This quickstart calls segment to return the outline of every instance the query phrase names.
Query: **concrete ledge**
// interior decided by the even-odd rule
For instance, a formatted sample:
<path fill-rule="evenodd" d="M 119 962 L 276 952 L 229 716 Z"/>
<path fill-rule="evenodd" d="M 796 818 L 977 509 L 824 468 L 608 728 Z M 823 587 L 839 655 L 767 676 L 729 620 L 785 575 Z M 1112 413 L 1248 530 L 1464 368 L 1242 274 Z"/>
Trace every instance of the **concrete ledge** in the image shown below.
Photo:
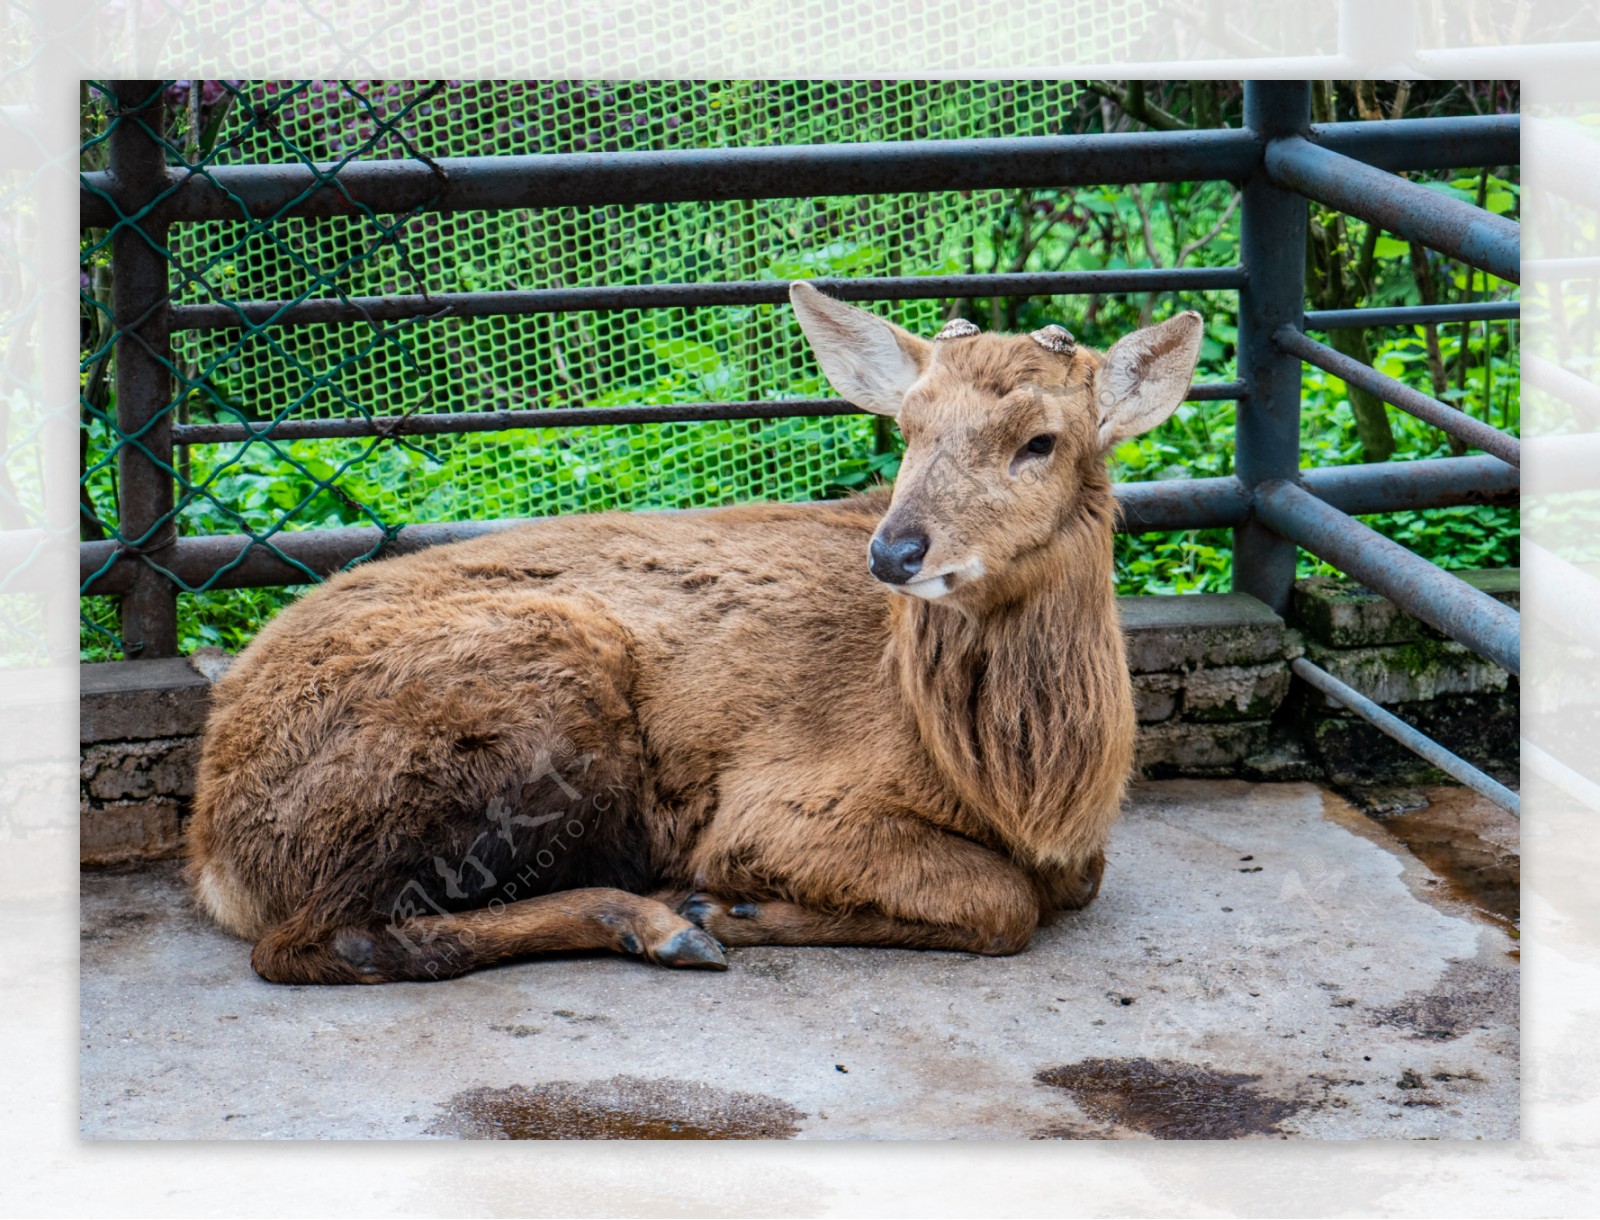
<path fill-rule="evenodd" d="M 1185 677 L 1183 704 L 1185 718 L 1199 721 L 1238 721 L 1270 718 L 1288 694 L 1291 674 L 1282 659 L 1271 664 L 1246 666 L 1225 666 L 1197 670 Z"/>
<path fill-rule="evenodd" d="M 1136 674 L 1191 669 L 1201 666 L 1258 664 L 1299 655 L 1298 640 L 1291 635 L 1283 620 L 1262 602 L 1244 593 L 1125 597 L 1117 599 L 1127 646 L 1130 669 Z"/>
<path fill-rule="evenodd" d="M 1297 580 L 1292 601 L 1295 621 L 1315 640 L 1335 648 L 1369 647 L 1410 643 L 1423 638 L 1441 638 L 1438 633 L 1388 600 L 1353 582 L 1332 577 L 1317 577 Z M 1487 569 L 1454 573 L 1470 585 L 1515 609 L 1520 609 L 1520 571 L 1516 569 Z"/>
<path fill-rule="evenodd" d="M 1132 675 L 1132 682 L 1137 719 L 1141 724 L 1161 722 L 1169 719 L 1176 713 L 1182 697 L 1183 685 L 1183 675 L 1176 673 L 1141 674 Z"/>
<path fill-rule="evenodd" d="M 1498 693 L 1507 690 L 1511 678 L 1507 671 L 1454 641 L 1423 638 L 1404 644 L 1381 647 L 1334 649 L 1312 643 L 1307 650 L 1308 659 L 1335 677 L 1383 705 L 1428 701 L 1447 694 L 1478 693 Z M 1329 710 L 1342 710 L 1342 705 L 1322 695 L 1322 705 Z"/>
<path fill-rule="evenodd" d="M 156 739 L 200 734 L 209 705 L 209 681 L 185 658 L 155 660 L 115 662 L 80 666 L 80 741 L 84 743 Z"/>
<path fill-rule="evenodd" d="M 80 665 L 80 864 L 98 866 L 171 857 L 181 850 L 183 824 L 193 795 L 200 740 L 209 708 L 211 682 L 198 666 L 215 663 L 214 649 L 186 658 Z"/>
<path fill-rule="evenodd" d="M 1136 765 L 1145 778 L 1166 778 L 1176 776 L 1225 776 L 1235 775 L 1247 757 L 1267 752 L 1271 735 L 1271 725 L 1265 721 L 1208 724 L 1177 722 L 1147 726 L 1141 729 L 1136 748 Z"/>
<path fill-rule="evenodd" d="M 156 797 L 145 801 L 112 802 L 81 811 L 79 835 L 81 865 L 102 866 L 175 857 L 181 852 L 184 805 L 174 798 Z"/>

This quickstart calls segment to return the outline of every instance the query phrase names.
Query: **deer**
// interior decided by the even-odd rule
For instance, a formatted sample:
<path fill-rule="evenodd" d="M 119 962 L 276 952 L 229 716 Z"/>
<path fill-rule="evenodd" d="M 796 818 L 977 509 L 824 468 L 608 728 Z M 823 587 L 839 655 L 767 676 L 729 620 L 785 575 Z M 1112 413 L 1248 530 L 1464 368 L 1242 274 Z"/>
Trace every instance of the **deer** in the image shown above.
<path fill-rule="evenodd" d="M 358 566 L 331 577 L 271 620 L 214 687 L 187 833 L 189 880 L 198 906 L 223 928 L 252 943 L 251 966 L 270 983 L 348 984 L 449 978 L 512 959 L 560 951 L 610 951 L 667 967 L 726 969 L 729 949 L 760 945 L 889 946 L 1007 956 L 1024 950 L 1041 924 L 1093 901 L 1133 764 L 1136 718 L 1113 584 L 1114 503 L 1106 454 L 1169 416 L 1188 393 L 1204 327 L 1193 311 L 1126 335 L 1099 354 L 1056 324 L 1024 336 L 985 332 L 957 317 L 929 340 L 799 281 L 789 288 L 794 315 L 827 380 L 851 405 L 896 419 L 906 447 L 893 486 L 834 501 L 556 517 Z"/>

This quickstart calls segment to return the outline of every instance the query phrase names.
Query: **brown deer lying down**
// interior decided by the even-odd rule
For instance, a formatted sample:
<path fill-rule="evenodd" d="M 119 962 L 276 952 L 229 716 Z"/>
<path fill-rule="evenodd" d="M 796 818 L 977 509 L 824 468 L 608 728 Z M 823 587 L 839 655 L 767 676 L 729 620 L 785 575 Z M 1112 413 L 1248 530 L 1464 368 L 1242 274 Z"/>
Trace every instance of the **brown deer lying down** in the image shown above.
<path fill-rule="evenodd" d="M 1092 900 L 1131 762 L 1135 718 L 1112 585 L 1113 500 L 1103 455 L 1117 442 L 1165 420 L 1188 391 L 1203 327 L 1193 312 L 1122 339 L 1102 358 L 1053 326 L 1029 336 L 982 334 L 958 320 L 930 342 L 797 283 L 792 304 L 830 382 L 853 404 L 898 418 L 908 448 L 893 492 L 813 505 L 762 505 L 684 514 L 564 517 L 365 566 L 332 579 L 270 623 L 215 689 L 189 840 L 197 899 L 225 928 L 254 941 L 253 967 L 272 982 L 343 983 L 442 978 L 538 951 L 605 949 L 672 966 L 725 967 L 722 945 L 904 945 L 1006 955 L 1024 949 L 1042 917 Z"/>

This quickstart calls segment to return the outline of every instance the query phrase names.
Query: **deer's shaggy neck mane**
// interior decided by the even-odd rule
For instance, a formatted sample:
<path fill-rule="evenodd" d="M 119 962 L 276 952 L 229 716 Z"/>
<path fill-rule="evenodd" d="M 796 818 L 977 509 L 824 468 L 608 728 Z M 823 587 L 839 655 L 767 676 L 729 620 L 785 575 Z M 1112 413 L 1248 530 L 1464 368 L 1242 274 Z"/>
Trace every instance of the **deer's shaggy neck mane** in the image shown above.
<path fill-rule="evenodd" d="M 1108 487 L 1090 489 L 1051 545 L 1028 561 L 1028 593 L 1001 609 L 975 616 L 953 606 L 896 597 L 891 613 L 891 638 L 886 657 L 892 679 L 936 766 L 970 811 L 989 824 L 1013 851 L 1040 861 L 1073 862 L 1071 845 L 1083 842 L 1080 824 L 1119 800 L 1131 764 L 1130 749 L 1107 746 L 1131 737 L 1132 705 L 1112 582 L 1111 518 L 1114 509 Z M 1126 721 L 1129 733 L 1115 731 Z"/>

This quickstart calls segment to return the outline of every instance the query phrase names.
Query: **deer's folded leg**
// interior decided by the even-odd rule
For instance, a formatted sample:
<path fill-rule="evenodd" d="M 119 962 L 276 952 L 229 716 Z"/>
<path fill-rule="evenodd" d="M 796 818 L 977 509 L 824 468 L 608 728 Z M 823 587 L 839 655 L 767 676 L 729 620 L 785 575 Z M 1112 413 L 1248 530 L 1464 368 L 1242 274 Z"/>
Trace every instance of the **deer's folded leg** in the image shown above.
<path fill-rule="evenodd" d="M 1028 944 L 1041 916 L 1039 892 L 1026 873 L 1007 857 L 909 815 L 831 813 L 826 817 L 796 816 L 791 808 L 763 832 L 762 818 L 742 817 L 736 826 L 716 827 L 696 859 L 700 889 L 678 905 L 679 912 L 728 946 L 768 944 L 803 945 L 872 945 L 947 949 L 998 955 L 1018 952 Z"/>
<path fill-rule="evenodd" d="M 544 952 L 605 950 L 637 956 L 664 966 L 725 969 L 721 948 L 707 934 L 657 901 L 615 889 L 589 888 L 555 893 L 489 908 L 396 921 L 338 925 L 319 920 L 313 903 L 259 940 L 251 958 L 257 973 L 270 982 L 310 984 L 367 983 L 450 978 L 501 961 Z"/>

